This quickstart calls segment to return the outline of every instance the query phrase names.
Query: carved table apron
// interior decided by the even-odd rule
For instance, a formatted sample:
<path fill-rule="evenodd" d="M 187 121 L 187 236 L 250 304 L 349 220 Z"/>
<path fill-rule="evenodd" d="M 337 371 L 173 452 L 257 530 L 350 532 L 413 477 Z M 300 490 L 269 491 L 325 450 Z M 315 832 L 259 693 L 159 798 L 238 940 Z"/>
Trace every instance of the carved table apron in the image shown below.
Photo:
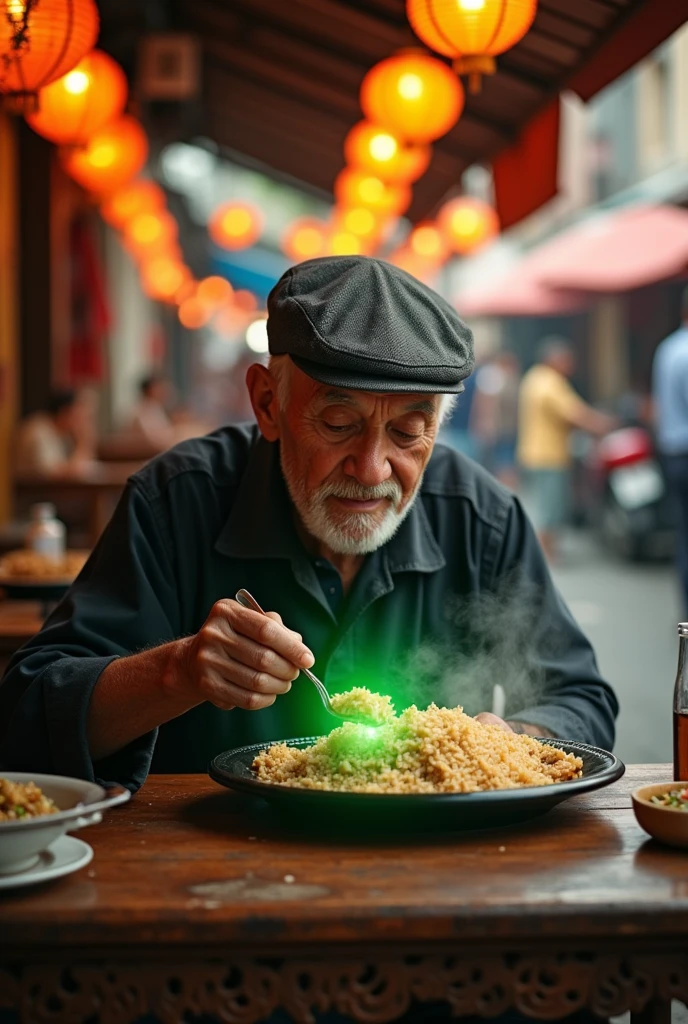
<path fill-rule="evenodd" d="M 217 787 L 204 776 L 152 776 L 134 800 L 82 835 L 95 847 L 94 861 L 77 874 L 36 888 L 0 893 L 0 1007 L 16 1009 L 25 1022 L 129 1024 L 149 1012 L 167 1024 L 205 1013 L 236 1024 L 254 1024 L 281 1007 L 297 1022 L 310 1022 L 318 1012 L 334 1009 L 359 1021 L 385 1022 L 403 1015 L 413 1002 L 447 1002 L 453 1014 L 492 1017 L 512 1007 L 533 1018 L 557 1019 L 584 1008 L 606 1017 L 628 1011 L 642 1021 L 668 1021 L 671 999 L 688 1002 L 688 856 L 652 842 L 635 824 L 628 793 L 640 784 L 671 778 L 668 765 L 632 766 L 616 786 L 573 800 L 527 825 L 466 835 L 366 839 L 305 835 L 278 827 L 269 812 Z"/>

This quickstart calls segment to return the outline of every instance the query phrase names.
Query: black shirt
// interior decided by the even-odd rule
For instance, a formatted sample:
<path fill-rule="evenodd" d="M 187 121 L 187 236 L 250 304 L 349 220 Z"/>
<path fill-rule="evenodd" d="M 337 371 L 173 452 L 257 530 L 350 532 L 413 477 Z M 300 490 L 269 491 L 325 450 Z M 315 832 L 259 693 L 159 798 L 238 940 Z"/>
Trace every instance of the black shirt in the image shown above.
<path fill-rule="evenodd" d="M 470 460 L 438 444 L 434 449 L 415 503 L 393 538 L 366 559 L 345 599 L 337 589 L 332 565 L 317 565 L 300 542 L 280 467 L 278 446 L 262 440 L 254 426 L 224 428 L 209 436 L 188 441 L 156 459 L 132 477 L 110 523 L 81 574 L 39 634 L 15 655 L 0 686 L 0 767 L 119 781 L 135 789 L 149 771 L 203 771 L 213 755 L 235 745 L 329 732 L 333 724 L 311 684 L 302 676 L 272 707 L 258 712 L 223 711 L 204 703 L 94 766 L 89 755 L 85 727 L 89 697 L 103 669 L 113 659 L 198 631 L 214 603 L 246 586 L 265 609 L 279 611 L 287 625 L 298 630 L 316 657 L 315 670 L 333 693 L 359 684 L 392 696 L 398 710 L 412 703 L 462 704 L 469 713 L 490 709 L 495 682 L 506 689 L 507 717 L 541 725 L 559 736 L 612 748 L 617 701 L 611 689 L 599 676 L 592 649 L 554 587 L 534 533 L 517 499 Z"/>

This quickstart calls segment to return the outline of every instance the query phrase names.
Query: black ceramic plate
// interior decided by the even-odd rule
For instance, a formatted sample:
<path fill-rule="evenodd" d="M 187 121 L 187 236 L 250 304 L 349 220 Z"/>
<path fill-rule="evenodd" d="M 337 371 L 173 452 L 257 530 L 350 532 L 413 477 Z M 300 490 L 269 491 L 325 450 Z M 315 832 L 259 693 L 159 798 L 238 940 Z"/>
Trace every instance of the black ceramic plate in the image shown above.
<path fill-rule="evenodd" d="M 557 804 L 571 797 L 603 787 L 617 781 L 625 771 L 625 765 L 612 754 L 600 748 L 577 742 L 551 740 L 552 744 L 583 758 L 583 776 L 579 779 L 550 785 L 474 793 L 410 794 L 370 794 L 312 790 L 265 783 L 257 779 L 251 767 L 255 756 L 271 744 L 253 744 L 224 752 L 215 757 L 209 767 L 209 776 L 222 785 L 266 800 L 292 817 L 346 819 L 350 825 L 386 822 L 394 822 L 415 828 L 435 825 L 456 830 L 496 827 L 527 820 L 545 813 Z M 287 740 L 287 745 L 302 748 L 313 744 L 317 737 Z"/>

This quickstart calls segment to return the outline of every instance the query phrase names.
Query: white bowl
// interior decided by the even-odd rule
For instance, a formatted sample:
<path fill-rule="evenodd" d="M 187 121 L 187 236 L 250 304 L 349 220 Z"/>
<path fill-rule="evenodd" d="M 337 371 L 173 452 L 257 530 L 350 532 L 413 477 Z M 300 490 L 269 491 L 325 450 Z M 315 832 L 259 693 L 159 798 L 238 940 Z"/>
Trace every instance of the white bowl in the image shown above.
<path fill-rule="evenodd" d="M 8 874 L 26 870 L 36 863 L 40 854 L 64 834 L 100 822 L 104 809 L 126 802 L 131 796 L 130 791 L 120 786 L 107 790 L 97 784 L 76 778 L 33 773 L 11 772 L 0 770 L 0 777 L 19 783 L 33 782 L 60 808 L 57 813 L 9 821 L 0 821 L 0 874 Z"/>

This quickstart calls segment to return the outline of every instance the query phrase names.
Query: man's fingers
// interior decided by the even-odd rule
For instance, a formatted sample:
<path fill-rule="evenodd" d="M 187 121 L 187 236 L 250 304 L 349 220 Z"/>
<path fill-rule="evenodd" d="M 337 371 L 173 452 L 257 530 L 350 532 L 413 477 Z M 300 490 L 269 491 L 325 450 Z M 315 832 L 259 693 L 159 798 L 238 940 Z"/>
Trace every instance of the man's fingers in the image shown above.
<path fill-rule="evenodd" d="M 229 636 L 218 637 L 220 643 L 209 648 L 206 655 L 207 662 L 223 675 L 230 673 L 235 665 L 241 665 L 256 671 L 261 672 L 287 682 L 293 681 L 299 675 L 299 669 L 293 662 L 287 660 L 273 650 L 234 632 Z"/>
<path fill-rule="evenodd" d="M 505 731 L 513 732 L 510 726 L 504 720 L 490 712 L 483 712 L 474 716 L 475 720 L 485 725 L 491 725 L 496 726 Z"/>
<path fill-rule="evenodd" d="M 276 700 L 276 693 L 262 693 L 244 688 L 230 681 L 218 680 L 212 684 L 207 695 L 207 699 L 216 706 L 225 710 L 230 710 L 237 707 L 245 710 L 256 711 L 271 706 Z"/>
<path fill-rule="evenodd" d="M 314 663 L 314 655 L 303 643 L 299 635 L 276 621 L 271 617 L 242 607 L 233 601 L 231 626 L 235 631 L 276 652 L 294 665 L 310 668 Z"/>

